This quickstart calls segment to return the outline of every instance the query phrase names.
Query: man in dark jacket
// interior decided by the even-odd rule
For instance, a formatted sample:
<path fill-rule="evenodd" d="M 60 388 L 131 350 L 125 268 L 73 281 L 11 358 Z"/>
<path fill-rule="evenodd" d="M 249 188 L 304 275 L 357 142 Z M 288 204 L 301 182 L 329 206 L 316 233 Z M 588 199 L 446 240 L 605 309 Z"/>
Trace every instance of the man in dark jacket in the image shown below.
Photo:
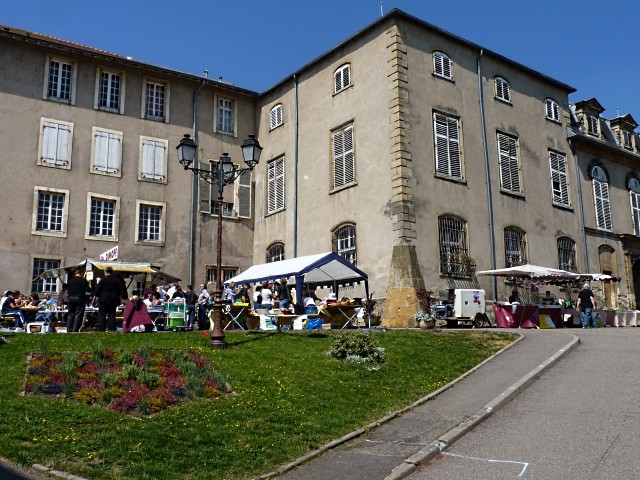
<path fill-rule="evenodd" d="M 198 298 L 197 294 L 193 290 L 192 285 L 187 285 L 187 289 L 184 296 L 185 300 L 187 320 L 187 327 L 192 328 L 194 327 L 195 319 L 195 308 Z"/>
<path fill-rule="evenodd" d="M 66 300 L 68 308 L 67 323 L 67 332 L 78 332 L 81 328 L 84 317 L 87 298 L 91 290 L 90 286 L 84 275 L 84 270 L 79 268 L 75 270 L 74 275 L 68 283 Z"/>
<path fill-rule="evenodd" d="M 105 276 L 98 284 L 95 292 L 95 296 L 98 300 L 98 325 L 99 331 L 104 332 L 105 330 L 112 331 L 116 331 L 116 310 L 121 302 L 121 281 L 113 275 L 113 268 L 108 265 L 105 269 Z"/>

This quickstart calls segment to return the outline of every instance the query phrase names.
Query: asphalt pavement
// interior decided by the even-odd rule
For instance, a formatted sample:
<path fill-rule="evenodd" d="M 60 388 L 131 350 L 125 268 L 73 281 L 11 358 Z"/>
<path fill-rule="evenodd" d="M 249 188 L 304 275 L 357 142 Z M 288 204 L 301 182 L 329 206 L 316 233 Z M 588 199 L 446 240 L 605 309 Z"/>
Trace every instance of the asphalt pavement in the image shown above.
<path fill-rule="evenodd" d="M 523 335 L 518 341 L 481 364 L 468 375 L 453 382 L 434 396 L 426 397 L 407 408 L 388 416 L 366 429 L 360 429 L 270 473 L 259 478 L 278 478 L 286 480 L 322 480 L 331 479 L 354 480 L 398 480 L 410 476 L 421 466 L 446 450 L 465 434 L 483 422 L 535 381 L 547 370 L 578 345 L 579 339 L 573 329 L 541 330 L 500 330 L 501 332 L 512 331 Z"/>

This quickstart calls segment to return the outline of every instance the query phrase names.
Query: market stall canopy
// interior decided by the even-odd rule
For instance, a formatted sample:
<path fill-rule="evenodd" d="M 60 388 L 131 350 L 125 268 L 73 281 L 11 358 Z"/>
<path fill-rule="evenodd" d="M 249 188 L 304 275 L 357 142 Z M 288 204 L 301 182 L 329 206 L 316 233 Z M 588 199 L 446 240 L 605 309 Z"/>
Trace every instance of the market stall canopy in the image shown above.
<path fill-rule="evenodd" d="M 295 278 L 302 278 L 303 282 L 315 286 L 329 286 L 344 285 L 364 281 L 366 286 L 368 282 L 368 276 L 353 264 L 334 252 L 319 254 L 294 258 L 265 264 L 255 265 L 238 275 L 226 281 L 225 285 L 233 282 L 238 285 L 254 284 L 284 278 L 290 279 Z"/>
<path fill-rule="evenodd" d="M 66 274 L 71 273 L 78 268 L 84 268 L 88 270 L 93 270 L 95 269 L 103 271 L 107 266 L 111 266 L 114 272 L 123 273 L 129 275 L 148 274 L 152 276 L 153 281 L 157 280 L 166 283 L 174 283 L 180 281 L 180 279 L 161 271 L 156 267 L 147 262 L 133 262 L 107 261 L 87 259 L 77 264 L 65 266 L 54 269 L 46 270 L 33 279 L 35 280 L 62 277 Z"/>
<path fill-rule="evenodd" d="M 500 269 L 480 271 L 476 275 L 483 275 L 503 277 L 526 277 L 540 280 L 557 278 L 572 279 L 579 279 L 579 275 L 568 271 L 528 264 L 518 266 Z"/>
<path fill-rule="evenodd" d="M 601 273 L 586 273 L 584 274 L 579 274 L 580 280 L 594 280 L 599 281 L 612 280 L 613 282 L 617 282 L 621 281 L 621 277 L 614 277 L 610 275 Z"/>

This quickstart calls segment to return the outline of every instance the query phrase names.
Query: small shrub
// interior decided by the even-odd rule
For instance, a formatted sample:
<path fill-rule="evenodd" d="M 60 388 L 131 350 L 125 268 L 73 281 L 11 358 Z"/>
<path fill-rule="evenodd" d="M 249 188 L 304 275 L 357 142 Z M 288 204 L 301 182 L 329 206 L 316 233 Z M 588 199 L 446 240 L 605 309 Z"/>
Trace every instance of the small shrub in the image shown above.
<path fill-rule="evenodd" d="M 132 352 L 127 350 L 126 350 L 119 352 L 119 360 L 121 364 L 133 364 L 134 360 L 134 356 Z"/>
<path fill-rule="evenodd" d="M 95 361 L 99 363 L 107 358 L 106 350 L 103 344 L 98 339 L 92 343 L 91 348 L 91 352 Z"/>
<path fill-rule="evenodd" d="M 358 331 L 356 332 L 342 332 L 338 333 L 328 354 L 334 358 L 352 363 L 358 363 L 362 364 L 369 363 L 374 363 L 379 364 L 385 361 L 384 348 L 377 347 L 371 334 Z"/>
<path fill-rule="evenodd" d="M 119 376 L 113 373 L 106 373 L 100 376 L 100 377 L 106 388 L 118 385 L 120 379 Z"/>
<path fill-rule="evenodd" d="M 160 383 L 161 376 L 150 372 L 144 371 L 140 371 L 136 377 L 136 380 L 146 385 L 151 389 L 156 388 Z"/>
<path fill-rule="evenodd" d="M 153 347 L 149 344 L 145 344 L 140 347 L 139 352 L 142 358 L 146 360 L 148 360 L 153 352 Z"/>
<path fill-rule="evenodd" d="M 132 364 L 122 365 L 122 378 L 129 379 L 133 379 L 137 378 L 137 377 L 140 372 L 140 368 L 136 365 Z"/>

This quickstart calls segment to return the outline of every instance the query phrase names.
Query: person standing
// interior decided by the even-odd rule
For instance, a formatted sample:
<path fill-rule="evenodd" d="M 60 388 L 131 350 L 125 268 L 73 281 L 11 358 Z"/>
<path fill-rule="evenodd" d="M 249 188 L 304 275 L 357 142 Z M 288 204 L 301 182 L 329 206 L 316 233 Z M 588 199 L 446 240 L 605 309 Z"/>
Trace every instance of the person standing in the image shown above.
<path fill-rule="evenodd" d="M 200 293 L 197 300 L 198 306 L 197 314 L 198 316 L 199 330 L 208 330 L 208 321 L 206 309 L 207 304 L 209 297 L 209 293 L 204 284 L 200 284 Z"/>
<path fill-rule="evenodd" d="M 104 332 L 105 330 L 112 331 L 116 331 L 116 310 L 121 302 L 121 283 L 119 279 L 113 275 L 113 270 L 111 266 L 105 267 L 105 276 L 98 284 L 96 288 L 95 296 L 98 300 L 98 325 L 99 331 Z"/>
<path fill-rule="evenodd" d="M 87 294 L 91 292 L 91 288 L 88 282 L 84 277 L 84 270 L 79 268 L 75 270 L 74 275 L 68 283 L 67 299 L 66 299 L 68 308 L 67 325 L 67 332 L 79 332 L 84 318 Z"/>
<path fill-rule="evenodd" d="M 185 300 L 187 320 L 187 328 L 194 328 L 195 318 L 195 309 L 198 298 L 196 294 L 193 290 L 193 286 L 189 284 L 186 291 L 184 296 Z"/>
<path fill-rule="evenodd" d="M 596 308 L 596 304 L 594 294 L 588 283 L 585 283 L 578 295 L 578 299 L 576 305 L 576 309 L 580 311 L 580 316 L 583 329 L 591 328 L 595 328 L 595 320 L 593 314 L 593 309 Z"/>
<path fill-rule="evenodd" d="M 291 301 L 291 295 L 289 290 L 287 286 L 287 278 L 281 278 L 278 285 L 277 284 L 276 290 L 277 298 L 279 302 L 279 309 L 288 309 L 290 305 Z"/>

